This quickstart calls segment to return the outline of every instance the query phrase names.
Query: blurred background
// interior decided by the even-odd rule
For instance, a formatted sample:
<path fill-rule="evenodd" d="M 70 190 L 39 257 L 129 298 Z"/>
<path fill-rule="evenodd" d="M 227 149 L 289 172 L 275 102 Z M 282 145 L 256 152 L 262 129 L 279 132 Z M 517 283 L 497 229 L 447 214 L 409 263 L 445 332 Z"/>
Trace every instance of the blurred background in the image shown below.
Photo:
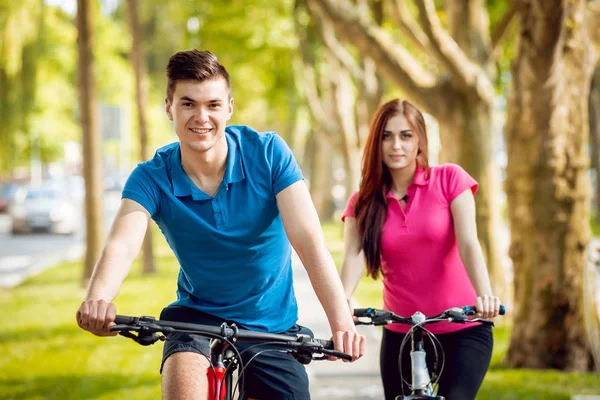
<path fill-rule="evenodd" d="M 371 117 L 378 105 L 397 96 L 409 99 L 426 114 L 431 164 L 458 163 L 481 184 L 476 198 L 478 232 L 496 294 L 509 306 L 509 315 L 498 324 L 493 362 L 480 398 L 569 398 L 600 393 L 600 337 L 598 305 L 600 301 L 600 141 L 600 0 L 223 0 L 216 2 L 193 0 L 0 0 L 0 313 L 3 317 L 0 339 L 0 398 L 128 398 L 159 397 L 158 371 L 139 360 L 156 360 L 158 353 L 82 335 L 72 321 L 119 204 L 123 184 L 137 163 L 152 157 L 156 149 L 177 139 L 164 110 L 166 61 L 174 52 L 194 48 L 212 50 L 230 73 L 235 107 L 231 123 L 248 125 L 260 131 L 275 131 L 287 141 L 301 166 L 338 268 L 342 257 L 342 226 L 338 216 L 359 183 L 362 151 Z M 153 222 L 142 251 L 116 303 L 124 312 L 155 315 L 174 298 L 177 263 Z M 381 282 L 363 279 L 356 300 L 365 305 L 381 306 Z M 379 398 L 376 364 L 371 372 L 355 373 L 355 385 L 369 388 L 356 398 Z M 334 398 L 343 377 L 321 379 L 314 398 Z"/>

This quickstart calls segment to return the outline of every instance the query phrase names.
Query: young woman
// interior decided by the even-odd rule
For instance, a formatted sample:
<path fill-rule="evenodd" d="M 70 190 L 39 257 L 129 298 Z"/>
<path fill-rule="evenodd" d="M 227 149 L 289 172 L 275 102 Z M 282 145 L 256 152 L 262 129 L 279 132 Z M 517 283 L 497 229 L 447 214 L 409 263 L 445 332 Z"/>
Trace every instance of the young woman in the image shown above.
<path fill-rule="evenodd" d="M 341 273 L 346 296 L 350 299 L 364 272 L 365 263 L 369 275 L 376 279 L 382 273 L 384 308 L 406 317 L 419 310 L 426 315 L 435 315 L 451 307 L 475 304 L 481 318 L 493 318 L 499 313 L 500 299 L 493 295 L 483 255 L 477 238 L 474 196 L 478 183 L 458 165 L 450 164 L 430 167 L 428 163 L 427 136 L 423 114 L 407 100 L 395 99 L 381 106 L 374 115 L 365 147 L 360 189 L 350 197 L 343 215 L 345 252 Z M 493 344 L 491 327 L 477 324 L 454 324 L 442 322 L 427 326 L 441 341 L 446 357 L 444 372 L 439 383 L 438 394 L 450 399 L 474 399 L 489 365 Z M 394 323 L 384 328 L 380 356 L 380 366 L 386 399 L 394 399 L 396 395 L 411 393 L 400 379 L 398 361 L 400 345 L 409 327 Z M 406 346 L 401 359 L 404 379 L 410 382 L 410 346 Z M 434 352 L 426 347 L 429 357 Z"/>

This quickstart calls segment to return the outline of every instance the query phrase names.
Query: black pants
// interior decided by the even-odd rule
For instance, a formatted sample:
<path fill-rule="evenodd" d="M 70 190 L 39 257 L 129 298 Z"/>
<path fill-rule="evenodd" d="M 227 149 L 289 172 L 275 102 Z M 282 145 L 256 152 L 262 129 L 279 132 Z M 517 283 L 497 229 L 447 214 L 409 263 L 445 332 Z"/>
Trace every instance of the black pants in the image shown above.
<path fill-rule="evenodd" d="M 490 363 L 493 345 L 493 338 L 490 326 L 479 325 L 453 333 L 435 335 L 443 346 L 445 357 L 445 366 L 439 382 L 438 395 L 444 396 L 448 400 L 464 400 L 475 399 Z M 406 335 L 384 329 L 380 355 L 380 367 L 386 400 L 393 400 L 398 394 L 410 395 L 409 387 L 403 384 L 400 375 L 398 360 L 401 342 Z M 411 383 L 410 338 L 403 350 L 401 361 L 404 380 Z M 424 336 L 424 343 L 428 368 L 431 374 L 434 370 L 435 353 L 430 338 Z M 438 363 L 441 364 L 440 351 L 438 347 Z"/>

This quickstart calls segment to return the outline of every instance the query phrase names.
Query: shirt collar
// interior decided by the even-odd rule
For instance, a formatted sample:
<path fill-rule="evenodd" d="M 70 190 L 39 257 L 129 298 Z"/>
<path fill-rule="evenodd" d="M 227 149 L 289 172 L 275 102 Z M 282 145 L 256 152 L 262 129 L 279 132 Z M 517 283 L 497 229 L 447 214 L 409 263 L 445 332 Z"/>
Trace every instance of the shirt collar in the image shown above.
<path fill-rule="evenodd" d="M 240 152 L 239 146 L 236 140 L 236 136 L 228 133 L 226 129 L 225 133 L 228 146 L 228 154 L 227 165 L 223 180 L 228 184 L 241 181 L 245 179 L 245 176 L 243 168 L 243 163 Z"/>
<path fill-rule="evenodd" d="M 410 185 L 421 186 L 428 184 L 430 172 L 429 171 L 424 169 L 419 165 L 417 165 L 417 167 L 413 181 Z"/>
<path fill-rule="evenodd" d="M 418 164 L 415 173 L 415 175 L 412 182 L 408 187 L 409 188 L 413 186 L 422 186 L 426 185 L 429 181 L 430 171 L 424 169 L 419 165 Z M 390 189 L 386 194 L 386 197 L 391 198 L 389 197 L 394 198 L 395 197 L 391 191 Z"/>
<path fill-rule="evenodd" d="M 202 192 L 197 188 L 186 174 L 181 164 L 181 153 L 180 144 L 178 144 L 172 154 L 170 162 L 171 166 L 173 194 L 178 197 L 184 197 L 193 195 L 195 200 L 203 199 Z M 234 136 L 225 132 L 228 150 L 226 170 L 223 179 L 223 183 L 228 184 L 241 181 L 246 178 L 243 169 L 243 164 L 238 143 L 236 141 Z"/>
<path fill-rule="evenodd" d="M 173 194 L 178 197 L 191 196 L 191 180 L 187 176 L 181 164 L 181 156 L 180 143 L 178 143 L 171 155 L 170 159 L 171 173 L 171 179 L 173 187 Z"/>

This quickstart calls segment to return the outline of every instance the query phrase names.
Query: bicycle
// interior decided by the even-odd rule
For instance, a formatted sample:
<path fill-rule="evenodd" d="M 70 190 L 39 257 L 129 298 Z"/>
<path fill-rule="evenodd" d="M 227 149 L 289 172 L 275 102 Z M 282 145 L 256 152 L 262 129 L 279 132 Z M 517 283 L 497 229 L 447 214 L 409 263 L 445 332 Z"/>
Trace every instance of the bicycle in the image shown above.
<path fill-rule="evenodd" d="M 442 350 L 442 361 L 440 370 L 432 372 L 436 379 L 431 378 L 426 362 L 426 354 L 423 341 L 424 331 L 428 333 L 433 341 L 437 364 L 437 353 L 435 342 L 441 347 L 441 342 L 431 333 L 423 325 L 444 321 L 459 323 L 473 323 L 477 322 L 493 326 L 493 322 L 489 320 L 480 318 L 468 319 L 477 313 L 475 307 L 467 306 L 450 308 L 433 317 L 427 317 L 419 311 L 415 312 L 410 318 L 403 317 L 389 311 L 371 308 L 355 309 L 353 315 L 359 319 L 355 320 L 355 325 L 373 325 L 378 326 L 396 323 L 409 324 L 411 328 L 400 345 L 399 358 L 403 353 L 403 349 L 409 337 L 411 341 L 411 370 L 412 382 L 408 383 L 404 379 L 400 368 L 401 380 L 411 388 L 411 394 L 407 396 L 403 395 L 396 396 L 396 400 L 445 400 L 444 396 L 438 396 L 434 394 L 434 386 L 439 380 L 444 368 L 444 355 Z M 506 310 L 505 306 L 501 304 L 499 314 L 504 315 Z M 367 318 L 368 320 L 363 320 L 359 318 Z"/>
<path fill-rule="evenodd" d="M 333 341 L 313 338 L 304 334 L 299 334 L 295 336 L 251 331 L 238 328 L 235 324 L 222 323 L 219 327 L 206 325 L 157 320 L 149 316 L 134 317 L 130 316 L 117 315 L 115 319 L 115 325 L 109 329 L 117 332 L 121 335 L 129 338 L 141 345 L 148 346 L 160 341 L 168 340 L 166 334 L 178 332 L 185 332 L 202 336 L 211 339 L 209 365 L 207 369 L 208 387 L 208 393 L 207 400 L 233 400 L 238 386 L 243 390 L 243 374 L 246 367 L 258 355 L 267 351 L 282 351 L 290 354 L 303 364 L 308 364 L 313 360 L 324 360 L 331 356 L 348 360 L 353 359 L 350 355 L 333 350 Z M 283 350 L 263 349 L 257 353 L 244 365 L 241 355 L 252 348 L 265 345 L 282 346 Z M 236 348 L 235 342 L 254 342 L 258 343 L 240 351 Z M 233 373 L 239 366 L 239 370 L 237 382 L 233 388 Z M 241 392 L 238 398 L 242 398 Z"/>

